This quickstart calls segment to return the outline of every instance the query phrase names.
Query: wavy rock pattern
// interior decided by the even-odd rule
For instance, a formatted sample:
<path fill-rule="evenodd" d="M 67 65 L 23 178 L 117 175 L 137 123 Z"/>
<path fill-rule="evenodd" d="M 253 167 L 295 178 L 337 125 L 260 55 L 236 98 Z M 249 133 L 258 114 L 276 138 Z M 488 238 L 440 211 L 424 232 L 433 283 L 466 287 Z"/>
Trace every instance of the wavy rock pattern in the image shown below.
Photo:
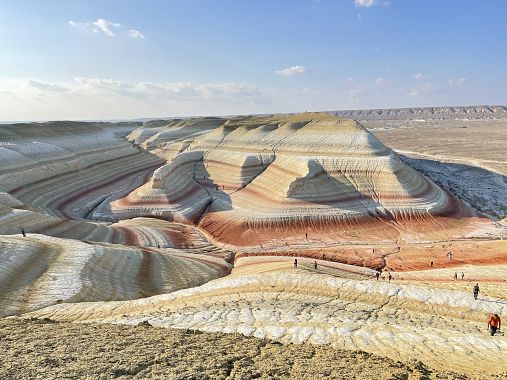
<path fill-rule="evenodd" d="M 178 154 L 166 165 L 157 170 L 149 182 L 126 197 L 112 203 L 112 214 L 120 219 L 138 216 L 153 216 L 184 223 L 197 223 L 215 240 L 236 247 L 252 246 L 304 236 L 308 233 L 325 238 L 332 234 L 334 240 L 360 241 L 410 239 L 422 232 L 456 236 L 476 227 L 472 222 L 473 213 L 458 200 L 400 161 L 397 155 L 356 122 L 320 114 L 302 114 L 279 117 L 230 119 L 221 126 L 194 138 L 186 150 Z M 441 233 L 444 225 L 447 232 Z"/>
<path fill-rule="evenodd" d="M 8 140 L 0 146 L 0 228 L 0 237 L 0 287 L 2 315 L 16 314 L 53 304 L 58 300 L 68 302 L 132 299 L 198 285 L 229 273 L 229 265 L 223 259 L 231 260 L 232 254 L 213 245 L 195 228 L 158 220 L 135 219 L 115 224 L 94 221 L 89 219 L 116 221 L 110 214 L 110 202 L 141 186 L 164 161 L 122 138 L 139 125 L 123 124 L 57 122 L 37 124 L 7 125 L 0 128 L 2 139 Z M 91 244 L 91 242 L 115 243 L 115 246 Z M 27 233 L 26 239 L 20 236 L 21 227 Z M 56 237 L 46 238 L 39 234 Z"/>
<path fill-rule="evenodd" d="M 13 209 L 0 204 L 0 234 L 19 234 L 21 226 L 29 236 L 35 233 L 62 238 L 130 245 L 140 247 L 149 247 L 172 248 L 182 250 L 187 253 L 197 254 L 201 253 L 224 258 L 230 261 L 233 253 L 211 244 L 199 230 L 191 226 L 152 219 L 137 218 L 113 224 L 98 223 L 90 221 L 84 221 L 68 220 L 46 215 L 28 210 Z"/>
<path fill-rule="evenodd" d="M 48 237 L 41 235 L 31 235 L 26 238 L 0 235 L 0 316 L 22 313 L 37 309 L 60 302 L 102 301 L 134 299 L 173 291 L 188 287 L 194 287 L 229 273 L 230 265 L 222 259 L 210 256 L 191 254 L 173 249 L 140 249 L 114 245 L 100 245 Z"/>
<path fill-rule="evenodd" d="M 507 340 L 499 338 L 492 340 L 485 330 L 488 313 L 507 313 L 506 301 L 495 297 L 482 297 L 476 302 L 470 292 L 429 288 L 423 285 L 381 282 L 362 279 L 341 272 L 341 278 L 322 273 L 312 273 L 307 270 L 278 270 L 272 273 L 246 275 L 213 281 L 200 287 L 135 301 L 73 305 L 58 305 L 27 315 L 63 321 L 95 321 L 111 323 L 136 324 L 147 319 L 151 325 L 216 332 L 239 333 L 249 336 L 274 339 L 286 343 L 302 343 L 327 344 L 342 348 L 365 351 L 397 359 L 418 359 L 437 367 L 471 373 L 492 373 L 505 371 L 504 363 L 507 358 Z M 502 277 L 507 274 L 505 266 L 500 268 Z"/>
<path fill-rule="evenodd" d="M 0 126 L 1 137 L 7 141 L 0 146 L 0 314 L 84 322 L 93 321 L 133 324 L 147 320 L 153 325 L 239 333 L 285 342 L 325 344 L 394 357 L 416 358 L 444 368 L 465 371 L 499 372 L 507 351 L 505 340 L 487 337 L 484 330 L 487 313 L 506 313 L 507 240 L 500 239 L 507 229 L 501 222 L 493 224 L 409 166 L 357 122 L 323 114 L 308 114 L 254 117 L 180 119 L 121 124 L 66 122 Z M 375 269 L 392 272 L 393 282 L 371 280 Z M 469 293 L 474 281 L 480 281 L 484 294 L 475 302 Z M 466 281 L 452 281 L 455 272 L 466 273 Z M 297 270 L 292 269 L 294 257 L 300 262 Z M 28 236 L 20 236 L 21 226 Z"/>
<path fill-rule="evenodd" d="M 112 125 L 76 123 L 49 123 L 37 125 L 17 125 L 2 127 L 2 134 L 13 133 L 8 144 L 0 146 L 0 158 L 2 165 L 0 172 L 0 191 L 8 193 L 34 210 L 51 215 L 69 217 L 74 219 L 86 217 L 90 213 L 100 204 L 122 196 L 144 183 L 155 168 L 161 165 L 162 161 L 151 155 L 144 153 L 116 135 L 125 134 L 133 127 L 120 127 Z"/>

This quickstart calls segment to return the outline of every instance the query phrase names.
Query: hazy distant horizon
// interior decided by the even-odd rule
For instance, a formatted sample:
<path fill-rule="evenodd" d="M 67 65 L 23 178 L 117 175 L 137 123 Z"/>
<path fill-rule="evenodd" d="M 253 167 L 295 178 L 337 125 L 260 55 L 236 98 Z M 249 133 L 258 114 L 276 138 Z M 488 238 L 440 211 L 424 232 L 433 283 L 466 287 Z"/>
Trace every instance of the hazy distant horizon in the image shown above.
<path fill-rule="evenodd" d="M 0 120 L 0 124 L 8 124 L 44 122 L 64 121 L 87 122 L 108 122 L 112 123 L 119 122 L 142 122 L 159 119 L 161 120 L 179 118 L 215 117 L 235 117 L 251 115 L 259 115 L 257 116 L 265 115 L 291 113 L 299 113 L 297 112 L 274 112 L 276 113 L 254 114 L 240 114 L 218 115 L 204 115 L 200 114 L 190 115 L 180 115 L 147 117 L 127 118 L 105 119 L 63 119 L 41 120 Z M 451 105 L 435 106 L 413 107 L 403 107 L 381 108 L 359 109 L 347 109 L 325 110 L 317 111 L 305 110 L 309 112 L 319 112 L 326 113 L 337 112 L 360 111 L 385 110 L 419 109 L 420 108 L 443 108 L 480 107 L 484 106 L 491 107 L 507 107 L 507 104 L 474 104 L 472 105 Z"/>

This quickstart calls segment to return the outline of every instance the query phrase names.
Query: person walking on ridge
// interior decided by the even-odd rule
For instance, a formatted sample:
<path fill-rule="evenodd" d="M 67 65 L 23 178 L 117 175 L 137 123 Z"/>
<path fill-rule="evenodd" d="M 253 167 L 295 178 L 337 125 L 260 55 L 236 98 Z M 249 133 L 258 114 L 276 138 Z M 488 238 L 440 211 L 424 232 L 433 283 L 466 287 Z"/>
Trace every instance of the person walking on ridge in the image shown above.
<path fill-rule="evenodd" d="M 501 326 L 501 320 L 498 314 L 493 314 L 495 315 L 490 315 L 490 316 L 488 320 L 488 328 L 490 332 L 491 336 L 493 336 L 496 334 L 497 330 L 500 330 Z"/>
<path fill-rule="evenodd" d="M 464 280 L 464 272 L 462 272 L 461 275 L 461 279 Z"/>
<path fill-rule="evenodd" d="M 478 298 L 479 291 L 480 291 L 478 283 L 477 282 L 473 289 L 473 291 L 474 299 L 477 300 Z"/>
<path fill-rule="evenodd" d="M 392 274 L 390 273 L 388 273 L 388 281 L 390 282 L 392 278 Z"/>
<path fill-rule="evenodd" d="M 455 272 L 454 275 L 454 280 L 457 280 L 457 272 Z"/>
<path fill-rule="evenodd" d="M 297 267 L 297 259 L 294 259 L 294 269 L 298 268 Z"/>
<path fill-rule="evenodd" d="M 381 274 L 380 271 L 376 271 L 375 276 L 376 276 L 376 280 L 378 281 Z"/>
<path fill-rule="evenodd" d="M 24 228 L 22 228 L 21 226 L 20 231 L 23 237 L 26 237 L 26 234 Z"/>
<path fill-rule="evenodd" d="M 314 269 L 317 269 L 317 261 L 314 261 Z"/>

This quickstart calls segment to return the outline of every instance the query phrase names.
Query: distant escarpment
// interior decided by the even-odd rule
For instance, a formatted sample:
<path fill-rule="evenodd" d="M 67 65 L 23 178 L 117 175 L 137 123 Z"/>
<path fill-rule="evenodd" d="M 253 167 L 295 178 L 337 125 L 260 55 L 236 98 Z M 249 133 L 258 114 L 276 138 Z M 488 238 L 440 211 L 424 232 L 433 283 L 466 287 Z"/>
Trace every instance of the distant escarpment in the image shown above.
<path fill-rule="evenodd" d="M 362 120 L 397 120 L 420 119 L 449 119 L 462 118 L 473 119 L 496 118 L 507 118 L 507 106 L 503 105 L 481 105 L 477 106 L 458 106 L 436 107 L 397 108 L 391 109 L 376 109 L 330 111 L 329 113 L 337 116 Z"/>

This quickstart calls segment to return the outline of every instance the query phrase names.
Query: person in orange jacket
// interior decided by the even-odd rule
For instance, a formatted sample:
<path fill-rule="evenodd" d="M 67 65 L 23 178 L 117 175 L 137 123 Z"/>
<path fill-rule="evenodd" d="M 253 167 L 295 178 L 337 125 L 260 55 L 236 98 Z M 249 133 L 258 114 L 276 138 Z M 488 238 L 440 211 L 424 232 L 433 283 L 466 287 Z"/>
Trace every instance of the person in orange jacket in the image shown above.
<path fill-rule="evenodd" d="M 498 329 L 499 331 L 501 327 L 501 320 L 498 314 L 493 314 L 495 315 L 490 315 L 490 316 L 488 320 L 488 329 L 490 330 L 491 336 L 494 336 Z"/>

